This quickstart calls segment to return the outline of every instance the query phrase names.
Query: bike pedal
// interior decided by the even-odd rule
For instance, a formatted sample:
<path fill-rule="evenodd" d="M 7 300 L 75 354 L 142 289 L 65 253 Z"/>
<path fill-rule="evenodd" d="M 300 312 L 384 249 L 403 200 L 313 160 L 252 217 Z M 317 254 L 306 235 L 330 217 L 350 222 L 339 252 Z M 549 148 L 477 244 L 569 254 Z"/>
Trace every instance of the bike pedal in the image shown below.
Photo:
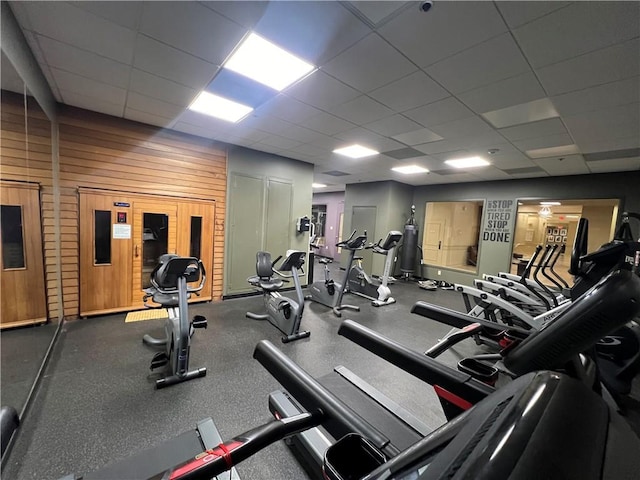
<path fill-rule="evenodd" d="M 195 328 L 207 328 L 207 320 L 204 316 L 200 315 L 195 315 L 192 320 L 192 327 Z"/>
<path fill-rule="evenodd" d="M 157 352 L 152 359 L 150 368 L 151 370 L 164 366 L 168 363 L 169 359 L 169 358 L 165 352 Z"/>

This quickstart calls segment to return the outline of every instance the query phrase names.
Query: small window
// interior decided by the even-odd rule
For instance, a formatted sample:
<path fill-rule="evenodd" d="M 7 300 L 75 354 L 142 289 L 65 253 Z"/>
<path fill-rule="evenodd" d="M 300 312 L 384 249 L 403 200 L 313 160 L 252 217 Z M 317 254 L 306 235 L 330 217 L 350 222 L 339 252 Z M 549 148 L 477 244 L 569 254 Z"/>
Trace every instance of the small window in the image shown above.
<path fill-rule="evenodd" d="M 191 219 L 190 256 L 195 258 L 200 259 L 201 251 L 202 222 L 202 217 L 198 217 L 192 216 Z"/>
<path fill-rule="evenodd" d="M 1 233 L 3 269 L 16 269 L 25 268 L 25 262 L 22 219 L 22 206 L 2 205 L 0 213 L 1 217 Z"/>
<path fill-rule="evenodd" d="M 94 234 L 95 242 L 95 264 L 111 264 L 111 211 L 95 210 L 95 230 Z"/>

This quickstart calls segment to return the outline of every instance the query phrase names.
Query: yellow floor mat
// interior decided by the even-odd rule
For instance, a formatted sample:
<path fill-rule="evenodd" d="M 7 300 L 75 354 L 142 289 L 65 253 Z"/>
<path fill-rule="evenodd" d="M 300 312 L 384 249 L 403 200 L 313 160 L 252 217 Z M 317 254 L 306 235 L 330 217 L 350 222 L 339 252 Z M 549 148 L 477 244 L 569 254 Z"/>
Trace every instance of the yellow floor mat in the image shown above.
<path fill-rule="evenodd" d="M 168 314 L 167 309 L 163 308 L 161 309 L 152 309 L 130 312 L 126 316 L 125 323 L 156 319 L 168 318 Z"/>

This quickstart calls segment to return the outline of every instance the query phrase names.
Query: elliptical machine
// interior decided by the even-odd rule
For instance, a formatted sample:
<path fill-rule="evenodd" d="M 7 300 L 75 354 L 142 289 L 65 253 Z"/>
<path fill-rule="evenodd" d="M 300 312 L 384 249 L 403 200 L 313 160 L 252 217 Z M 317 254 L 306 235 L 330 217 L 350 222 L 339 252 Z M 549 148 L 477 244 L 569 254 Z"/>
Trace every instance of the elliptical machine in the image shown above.
<path fill-rule="evenodd" d="M 402 233 L 398 231 L 390 231 L 383 243 L 381 238 L 376 244 L 372 244 L 364 248 L 373 250 L 374 253 L 385 255 L 386 257 L 383 274 L 380 281 L 374 279 L 368 275 L 362 267 L 361 263 L 362 257 L 354 257 L 357 263 L 349 269 L 347 278 L 348 292 L 358 295 L 371 300 L 372 305 L 378 307 L 395 303 L 395 299 L 391 296 L 391 292 L 388 283 L 389 276 L 394 259 L 396 246 L 402 237 Z"/>
<path fill-rule="evenodd" d="M 248 311 L 245 317 L 257 320 L 267 320 L 284 334 L 281 339 L 284 344 L 296 340 L 309 337 L 310 331 L 299 331 L 302 316 L 304 308 L 304 297 L 298 275 L 303 274 L 302 267 L 305 261 L 305 252 L 290 250 L 279 268 L 275 269 L 275 265 L 282 257 L 281 255 L 272 263 L 270 252 L 261 251 L 256 253 L 256 275 L 248 278 L 247 281 L 253 286 L 260 289 L 263 293 L 263 297 L 266 314 L 257 314 Z M 297 302 L 282 295 L 278 292 L 288 278 L 293 278 L 297 298 Z M 281 277 L 285 280 L 274 278 L 274 273 Z M 290 272 L 288 275 L 282 272 Z"/>
<path fill-rule="evenodd" d="M 168 309 L 168 317 L 165 323 L 165 338 L 160 339 L 144 334 L 143 343 L 156 347 L 163 346 L 165 350 L 154 355 L 151 364 L 151 370 L 170 364 L 170 373 L 156 380 L 156 388 L 162 388 L 192 379 L 206 376 L 206 368 L 200 368 L 189 371 L 190 340 L 195 328 L 207 328 L 207 321 L 204 316 L 196 315 L 190 322 L 188 314 L 188 299 L 191 293 L 197 293 L 203 289 L 206 279 L 206 272 L 201 261 L 192 257 L 183 257 L 173 254 L 164 254 L 159 259 L 159 263 L 151 273 L 150 280 L 152 286 L 144 290 L 143 300 L 147 308 L 155 308 L 147 303 L 148 298 Z M 189 287 L 187 283 L 196 282 L 200 280 L 198 287 Z"/>
<path fill-rule="evenodd" d="M 362 235 L 356 236 L 356 230 L 354 230 L 348 239 L 336 244 L 336 247 L 344 248 L 349 251 L 349 258 L 344 278 L 342 283 L 338 283 L 331 279 L 329 269 L 325 263 L 325 277 L 324 281 L 314 282 L 308 286 L 309 294 L 305 298 L 331 308 L 337 317 L 341 317 L 341 310 L 348 309 L 356 311 L 360 311 L 359 306 L 347 305 L 343 305 L 342 301 L 347 285 L 347 280 L 348 274 L 353 264 L 356 251 L 364 248 L 367 240 L 366 232 Z"/>

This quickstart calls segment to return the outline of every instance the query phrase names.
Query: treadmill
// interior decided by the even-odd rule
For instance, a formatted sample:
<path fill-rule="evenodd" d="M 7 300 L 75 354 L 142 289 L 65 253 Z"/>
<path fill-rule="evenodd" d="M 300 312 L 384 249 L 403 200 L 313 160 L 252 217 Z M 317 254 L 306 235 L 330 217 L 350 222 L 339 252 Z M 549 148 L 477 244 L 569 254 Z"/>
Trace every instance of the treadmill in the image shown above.
<path fill-rule="evenodd" d="M 607 276 L 545 328 L 530 335 L 502 358 L 503 368 L 515 378 L 537 371 L 547 370 L 562 371 L 576 378 L 588 389 L 599 388 L 597 371 L 582 353 L 593 347 L 598 340 L 628 322 L 640 313 L 640 278 L 628 270 L 619 270 Z M 428 429 L 421 421 L 341 365 L 316 381 L 318 391 L 327 391 L 332 402 L 341 402 L 371 430 L 367 435 L 387 458 L 392 458 L 424 439 Z M 477 379 L 469 371 L 463 372 L 447 367 L 436 360 L 401 345 L 351 320 L 346 320 L 341 325 L 338 333 L 421 380 L 433 385 L 447 418 L 452 421 L 476 404 L 500 390 Z M 273 392 L 269 397 L 269 409 L 276 418 L 289 418 L 307 410 L 309 406 L 300 400 L 304 388 L 299 379 L 304 377 L 304 371 L 289 364 L 288 371 L 279 367 L 285 360 L 279 356 L 276 362 L 269 361 L 259 343 L 254 356 L 283 386 L 284 390 Z M 323 424 L 323 428 L 311 429 L 292 436 L 289 442 L 310 474 L 319 478 L 328 448 L 341 438 L 332 433 L 330 424 Z M 426 304 L 418 306 L 434 316 L 451 314 L 460 321 L 479 322 L 478 318 L 445 309 Z M 489 327 L 500 328 L 488 321 L 480 321 Z"/>

